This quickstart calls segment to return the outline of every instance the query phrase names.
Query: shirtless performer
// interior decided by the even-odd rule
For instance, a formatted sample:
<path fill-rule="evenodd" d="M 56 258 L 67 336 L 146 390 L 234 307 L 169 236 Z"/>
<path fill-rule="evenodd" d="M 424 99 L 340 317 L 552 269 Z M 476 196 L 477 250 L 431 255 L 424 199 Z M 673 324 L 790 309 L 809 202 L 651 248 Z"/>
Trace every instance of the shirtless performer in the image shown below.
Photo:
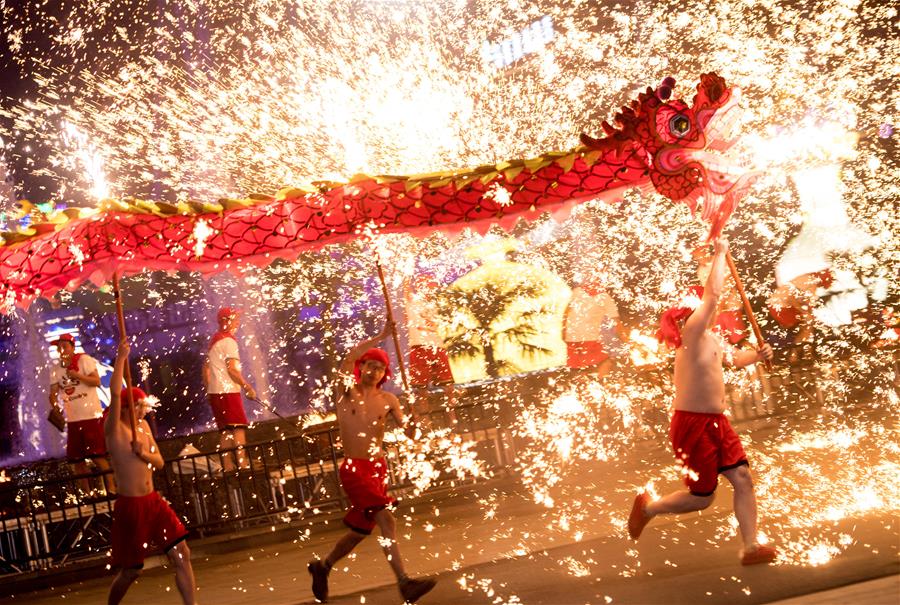
<path fill-rule="evenodd" d="M 350 389 L 343 385 L 336 407 L 344 456 L 339 472 L 342 485 L 352 506 L 343 519 L 349 530 L 336 544 L 324 560 L 313 560 L 307 566 L 312 578 L 312 590 L 317 601 L 325 603 L 328 597 L 328 576 L 333 566 L 366 538 L 377 524 L 382 534 L 382 549 L 397 579 L 400 592 L 406 603 L 414 603 L 436 585 L 433 579 L 413 579 L 406 574 L 396 539 L 396 526 L 394 517 L 388 508 L 395 501 L 387 493 L 387 464 L 382 448 L 386 417 L 390 413 L 411 439 L 416 430 L 412 423 L 408 424 L 397 397 L 380 389 L 390 375 L 389 358 L 384 350 L 372 347 L 392 333 L 389 322 L 377 337 L 361 343 L 350 351 L 340 367 L 344 376 L 354 375 L 356 382 Z"/>
<path fill-rule="evenodd" d="M 130 348 L 126 340 L 119 344 L 111 381 L 111 399 L 104 425 L 107 446 L 118 487 L 118 496 L 115 502 L 112 532 L 112 567 L 120 569 L 109 590 L 108 605 L 120 604 L 130 586 L 140 575 L 145 557 L 157 550 L 165 551 L 175 570 L 176 584 L 185 605 L 193 605 L 195 601 L 195 583 L 188 545 L 185 541 L 188 532 L 168 504 L 153 488 L 152 479 L 153 470 L 162 468 L 164 461 L 147 422 L 143 419 L 145 394 L 141 389 L 132 388 L 137 424 L 136 438 L 133 444 L 129 415 L 127 389 L 121 388 L 123 372 Z"/>
<path fill-rule="evenodd" d="M 773 562 L 777 554 L 775 548 L 757 542 L 757 504 L 748 462 L 740 441 L 724 413 L 726 409 L 722 363 L 740 368 L 773 357 L 772 349 L 767 343 L 758 350 L 739 350 L 723 357 L 723 337 L 712 332 L 716 317 L 717 304 L 722 293 L 728 241 L 721 237 L 716 243 L 713 264 L 702 295 L 702 301 L 696 309 L 682 307 L 670 309 L 663 316 L 657 337 L 676 350 L 674 373 L 675 394 L 674 413 L 671 421 L 670 436 L 674 452 L 682 466 L 688 491 L 674 492 L 652 502 L 646 491 L 637 495 L 628 521 L 629 533 L 632 539 L 638 539 L 647 523 L 656 515 L 691 512 L 706 509 L 713 501 L 719 474 L 723 474 L 734 487 L 734 509 L 744 546 L 741 552 L 741 564 L 748 565 Z"/>

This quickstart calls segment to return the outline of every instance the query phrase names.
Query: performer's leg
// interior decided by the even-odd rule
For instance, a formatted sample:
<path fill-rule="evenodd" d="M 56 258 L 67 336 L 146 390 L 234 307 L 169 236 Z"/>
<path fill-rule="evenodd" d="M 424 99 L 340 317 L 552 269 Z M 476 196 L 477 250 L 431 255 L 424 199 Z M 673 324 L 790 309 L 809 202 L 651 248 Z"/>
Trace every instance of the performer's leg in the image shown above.
<path fill-rule="evenodd" d="M 235 444 L 234 432 L 230 429 L 222 429 L 220 433 L 220 450 L 224 452 L 222 455 L 223 465 L 223 471 L 228 472 L 233 471 L 235 467 L 235 453 L 227 450 L 231 450 Z"/>
<path fill-rule="evenodd" d="M 382 549 L 398 580 L 398 588 L 406 603 L 414 603 L 423 595 L 432 590 L 437 581 L 432 578 L 411 578 L 406 574 L 396 539 L 396 523 L 392 513 L 388 509 L 383 509 L 374 515 L 376 522 L 381 530 L 383 538 L 382 543 Z"/>
<path fill-rule="evenodd" d="M 108 456 L 103 456 L 94 458 L 94 462 L 100 472 L 104 473 L 101 477 L 101 484 L 103 485 L 105 492 L 109 495 L 116 494 L 117 490 L 114 474 L 110 472 L 110 464 Z"/>
<path fill-rule="evenodd" d="M 706 496 L 698 496 L 686 491 L 677 491 L 669 494 L 655 501 L 648 502 L 644 512 L 651 517 L 660 514 L 676 514 L 696 511 L 705 509 L 711 505 L 714 499 L 714 494 Z"/>
<path fill-rule="evenodd" d="M 757 540 L 757 503 L 751 475 L 748 466 L 744 465 L 722 472 L 734 487 L 734 511 L 738 522 L 743 544 L 741 552 L 741 565 L 751 565 L 772 563 L 777 557 L 778 552 L 776 547 L 770 544 L 760 545 Z"/>
<path fill-rule="evenodd" d="M 235 428 L 233 432 L 235 444 L 238 448 L 236 452 L 238 465 L 241 469 L 246 469 L 250 467 L 250 462 L 243 446 L 246 444 L 246 429 L 242 427 Z"/>
<path fill-rule="evenodd" d="M 396 539 L 396 523 L 393 515 L 388 509 L 382 509 L 376 513 L 375 520 L 379 527 L 383 538 L 382 543 L 382 550 L 399 582 L 407 577 Z"/>
<path fill-rule="evenodd" d="M 635 541 L 639 538 L 647 524 L 655 515 L 664 514 L 682 513 L 705 509 L 712 503 L 715 495 L 699 496 L 687 492 L 681 491 L 672 493 L 657 500 L 651 502 L 646 492 L 639 493 L 634 500 L 628 520 L 628 529 L 630 537 Z"/>
<path fill-rule="evenodd" d="M 175 568 L 176 584 L 185 605 L 194 605 L 195 601 L 195 580 L 190 557 L 190 550 L 185 540 L 172 547 L 166 554 Z"/>
<path fill-rule="evenodd" d="M 754 547 L 757 543 L 757 503 L 751 474 L 747 465 L 743 465 L 727 470 L 722 473 L 732 484 L 734 491 L 733 506 L 735 515 L 737 519 L 742 539 L 745 547 Z"/>
<path fill-rule="evenodd" d="M 84 475 L 90 472 L 89 466 L 85 460 L 79 460 L 72 463 L 74 475 Z M 77 486 L 86 496 L 90 491 L 90 481 L 86 478 L 81 478 L 76 481 Z"/>
<path fill-rule="evenodd" d="M 117 575 L 112 584 L 108 596 L 108 605 L 118 605 L 121 601 L 132 583 L 138 578 L 141 573 L 141 569 L 122 569 Z"/>
<path fill-rule="evenodd" d="M 350 553 L 360 543 L 365 539 L 367 535 L 351 530 L 340 538 L 329 555 L 323 560 L 313 560 L 308 563 L 307 567 L 312 579 L 312 591 L 316 599 L 320 602 L 326 602 L 328 598 L 328 576 L 333 566 L 341 559 Z"/>
<path fill-rule="evenodd" d="M 360 544 L 367 536 L 353 530 L 349 530 L 345 535 L 340 538 L 331 551 L 326 557 L 323 562 L 329 570 L 341 559 L 351 553 L 359 543 Z"/>

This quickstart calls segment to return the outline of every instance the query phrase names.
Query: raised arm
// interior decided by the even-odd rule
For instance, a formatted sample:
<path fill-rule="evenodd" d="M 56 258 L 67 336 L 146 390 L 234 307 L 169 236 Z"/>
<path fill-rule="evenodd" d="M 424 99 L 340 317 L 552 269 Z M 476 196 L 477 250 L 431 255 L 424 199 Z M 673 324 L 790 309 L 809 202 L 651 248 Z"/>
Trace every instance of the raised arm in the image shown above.
<path fill-rule="evenodd" d="M 114 362 L 110 385 L 110 403 L 104 423 L 104 429 L 107 434 L 113 431 L 118 425 L 121 412 L 121 406 L 120 395 L 122 388 L 124 369 L 130 350 L 130 346 L 126 339 L 120 340 L 116 358 Z"/>
<path fill-rule="evenodd" d="M 697 337 L 704 331 L 714 325 L 717 313 L 718 302 L 723 290 L 725 274 L 726 256 L 728 249 L 728 239 L 721 237 L 715 242 L 715 249 L 709 275 L 707 279 L 701 304 L 691 315 L 685 323 L 684 334 L 685 338 Z"/>
<path fill-rule="evenodd" d="M 353 372 L 355 361 L 376 344 L 382 341 L 390 334 L 393 327 L 393 322 L 387 320 L 382 330 L 377 336 L 371 339 L 363 341 L 350 350 L 340 366 L 341 373 L 347 375 Z"/>

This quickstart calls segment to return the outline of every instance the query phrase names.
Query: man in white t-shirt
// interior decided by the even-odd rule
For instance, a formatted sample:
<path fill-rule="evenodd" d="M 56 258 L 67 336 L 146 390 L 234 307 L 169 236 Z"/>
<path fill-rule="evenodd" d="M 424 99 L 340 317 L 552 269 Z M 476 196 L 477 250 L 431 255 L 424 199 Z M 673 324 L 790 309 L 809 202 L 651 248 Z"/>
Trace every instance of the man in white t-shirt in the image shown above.
<path fill-rule="evenodd" d="M 75 352 L 76 342 L 72 334 L 66 333 L 50 344 L 56 347 L 59 355 L 59 363 L 51 368 L 49 401 L 52 407 L 63 408 L 67 424 L 67 444 L 66 455 L 76 474 L 87 474 L 89 470 L 86 460 L 92 460 L 99 470 L 105 473 L 110 470 L 105 442 L 103 423 L 103 409 L 101 405 L 98 390 L 101 383 L 96 360 L 87 354 Z M 110 474 L 103 479 L 109 493 L 115 492 L 114 477 Z M 77 482 L 84 491 L 88 491 L 89 485 L 85 478 Z"/>
<path fill-rule="evenodd" d="M 237 460 L 239 468 L 249 468 L 249 462 L 244 454 L 243 446 L 246 442 L 246 428 L 248 424 L 241 394 L 244 391 L 249 399 L 256 399 L 257 395 L 254 389 L 242 375 L 237 341 L 234 335 L 240 324 L 239 311 L 226 307 L 219 310 L 217 317 L 219 326 L 219 330 L 211 340 L 206 363 L 203 368 L 203 378 L 220 435 L 220 449 L 231 449 L 237 447 Z M 234 470 L 234 457 L 230 454 L 225 456 L 223 463 L 225 472 Z"/>
<path fill-rule="evenodd" d="M 612 364 L 609 344 L 617 338 L 624 339 L 624 331 L 619 321 L 619 313 L 616 303 L 608 293 L 602 288 L 590 283 L 581 283 L 572 288 L 572 295 L 564 316 L 563 338 L 567 346 L 567 365 L 572 368 L 597 367 L 598 376 L 602 377 L 607 374 Z"/>

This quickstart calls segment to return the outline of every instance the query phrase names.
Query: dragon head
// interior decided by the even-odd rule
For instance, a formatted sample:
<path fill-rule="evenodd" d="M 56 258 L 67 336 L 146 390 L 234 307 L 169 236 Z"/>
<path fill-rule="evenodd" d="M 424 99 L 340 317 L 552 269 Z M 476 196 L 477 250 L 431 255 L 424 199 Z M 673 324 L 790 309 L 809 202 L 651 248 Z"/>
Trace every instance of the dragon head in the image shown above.
<path fill-rule="evenodd" d="M 694 211 L 701 205 L 703 218 L 711 224 L 709 239 L 717 237 L 751 182 L 754 175 L 727 161 L 723 153 L 733 145 L 732 132 L 737 124 L 740 110 L 738 105 L 739 91 L 728 87 L 724 79 L 714 73 L 702 74 L 691 106 L 681 99 L 669 100 L 675 85 L 673 77 L 666 78 L 656 90 L 649 88 L 628 106 L 622 108 L 614 117 L 615 126 L 602 123 L 607 138 L 597 140 L 582 134 L 582 143 L 591 148 L 608 148 L 609 144 L 627 145 L 646 165 L 652 183 L 658 192 L 674 201 L 685 203 Z"/>

